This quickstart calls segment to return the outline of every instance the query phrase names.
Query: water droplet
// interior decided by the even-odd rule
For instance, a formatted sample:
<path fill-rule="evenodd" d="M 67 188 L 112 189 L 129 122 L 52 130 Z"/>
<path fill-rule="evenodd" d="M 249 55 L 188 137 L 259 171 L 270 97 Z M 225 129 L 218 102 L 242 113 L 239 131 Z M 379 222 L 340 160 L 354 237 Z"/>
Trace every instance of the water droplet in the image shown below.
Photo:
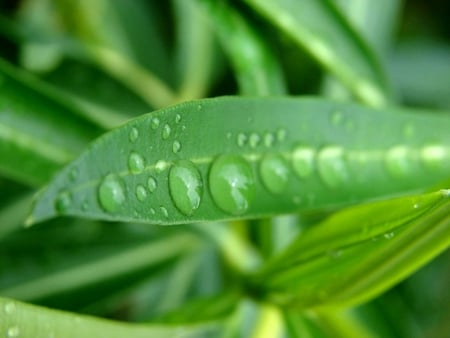
<path fill-rule="evenodd" d="M 324 182 L 331 187 L 335 187 L 341 184 L 346 182 L 349 178 L 349 174 L 348 170 L 347 165 L 344 159 L 344 152 L 342 148 L 337 146 L 330 146 L 322 148 L 317 156 L 317 166 L 319 174 Z"/>
<path fill-rule="evenodd" d="M 238 146 L 242 147 L 246 145 L 248 138 L 244 133 L 239 133 L 237 137 L 237 142 Z"/>
<path fill-rule="evenodd" d="M 285 129 L 281 128 L 277 130 L 276 136 L 278 141 L 281 142 L 285 140 L 287 135 L 287 131 Z"/>
<path fill-rule="evenodd" d="M 136 142 L 136 140 L 137 140 L 139 136 L 139 132 L 137 128 L 134 127 L 130 130 L 129 139 L 132 143 Z"/>
<path fill-rule="evenodd" d="M 74 167 L 76 168 L 72 168 L 69 174 L 69 177 L 72 182 L 76 181 L 77 177 L 78 179 L 79 172 L 78 168 Z"/>
<path fill-rule="evenodd" d="M 413 209 L 417 209 L 421 206 L 417 203 L 416 203 L 413 205 Z"/>
<path fill-rule="evenodd" d="M 20 331 L 19 327 L 15 326 L 11 326 L 13 327 L 8 328 L 7 333 L 7 337 L 10 338 L 19 337 L 20 333 Z"/>
<path fill-rule="evenodd" d="M 136 186 L 136 196 L 138 200 L 142 202 L 143 201 L 147 198 L 147 189 L 142 185 L 140 184 Z"/>
<path fill-rule="evenodd" d="M 129 157 L 128 162 L 129 169 L 131 173 L 136 174 L 140 173 L 144 170 L 145 166 L 145 161 L 143 157 L 139 154 L 135 152 L 132 152 Z"/>
<path fill-rule="evenodd" d="M 150 213 L 151 215 L 155 215 L 156 212 L 155 211 L 153 208 L 150 208 Z"/>
<path fill-rule="evenodd" d="M 276 194 L 282 192 L 286 189 L 288 181 L 289 174 L 289 170 L 285 160 L 279 155 L 271 154 L 264 157 L 261 163 L 260 168 L 260 173 L 263 183 L 269 191 Z"/>
<path fill-rule="evenodd" d="M 159 118 L 155 117 L 151 119 L 151 127 L 154 131 L 155 130 L 159 127 L 160 123 L 160 122 Z"/>
<path fill-rule="evenodd" d="M 200 111 L 203 109 L 203 106 L 200 104 L 197 105 L 197 110 Z"/>
<path fill-rule="evenodd" d="M 160 160 L 155 164 L 155 170 L 159 173 L 163 172 L 169 165 L 166 161 Z"/>
<path fill-rule="evenodd" d="M 386 233 L 382 236 L 386 239 L 392 239 L 394 237 L 394 233 L 392 232 L 388 233 Z"/>
<path fill-rule="evenodd" d="M 16 308 L 16 305 L 14 303 L 11 302 L 6 304 L 5 303 L 4 310 L 7 315 L 9 315 L 13 314 Z"/>
<path fill-rule="evenodd" d="M 446 155 L 446 150 L 443 146 L 437 145 L 430 145 L 423 148 L 420 153 L 421 160 L 422 160 L 426 168 L 432 170 L 439 170 L 443 165 L 445 161 Z"/>
<path fill-rule="evenodd" d="M 63 213 L 67 211 L 70 207 L 72 203 L 72 197 L 70 193 L 68 192 L 62 192 L 57 198 L 55 202 L 55 207 L 58 212 Z"/>
<path fill-rule="evenodd" d="M 84 201 L 81 206 L 81 208 L 83 211 L 87 211 L 89 208 L 89 203 L 86 201 Z"/>
<path fill-rule="evenodd" d="M 179 123 L 181 120 L 181 115 L 180 114 L 176 114 L 175 119 L 175 123 Z"/>
<path fill-rule="evenodd" d="M 405 146 L 400 145 L 389 149 L 386 155 L 385 162 L 387 168 L 390 173 L 395 176 L 402 176 L 407 174 L 411 169 L 414 159 L 413 154 L 409 148 Z"/>
<path fill-rule="evenodd" d="M 264 145 L 267 147 L 272 147 L 274 143 L 275 139 L 275 136 L 271 133 L 266 133 L 264 136 Z"/>
<path fill-rule="evenodd" d="M 298 146 L 300 147 L 295 148 L 292 157 L 292 165 L 296 174 L 301 178 L 305 178 L 311 175 L 314 170 L 314 166 L 315 152 L 312 148 L 303 146 Z"/>
<path fill-rule="evenodd" d="M 123 187 L 121 181 L 114 175 L 112 174 L 105 177 L 101 183 L 99 187 L 98 194 L 99 202 L 102 207 L 105 211 L 112 212 L 118 211 L 125 201 L 125 196 Z"/>
<path fill-rule="evenodd" d="M 170 137 L 171 131 L 171 127 L 167 124 L 165 124 L 162 131 L 162 139 L 166 140 L 167 139 Z"/>
<path fill-rule="evenodd" d="M 330 119 L 332 124 L 336 126 L 341 124 L 343 122 L 344 118 L 343 113 L 339 111 L 336 111 L 331 114 L 331 119 Z"/>
<path fill-rule="evenodd" d="M 333 259 L 337 259 L 342 256 L 342 251 L 340 250 L 336 250 L 332 249 L 334 250 L 329 250 L 327 253 L 329 257 Z"/>
<path fill-rule="evenodd" d="M 259 144 L 261 139 L 259 135 L 256 133 L 251 133 L 249 139 L 249 144 L 251 148 L 256 148 Z"/>
<path fill-rule="evenodd" d="M 231 132 L 227 132 L 226 134 L 226 138 L 229 139 L 231 139 L 232 135 L 232 133 Z"/>
<path fill-rule="evenodd" d="M 190 215 L 200 206 L 203 190 L 203 185 L 200 173 L 199 172 L 192 162 L 184 160 L 178 162 L 170 169 L 169 176 L 169 188 L 172 199 L 176 207 L 185 215 Z"/>
<path fill-rule="evenodd" d="M 178 153 L 181 149 L 181 143 L 179 141 L 175 140 L 173 143 L 172 147 L 172 151 L 175 153 Z"/>
<path fill-rule="evenodd" d="M 147 187 L 150 192 L 151 193 L 152 193 L 156 190 L 157 186 L 157 182 L 155 178 L 151 176 L 150 176 L 147 181 Z"/>
<path fill-rule="evenodd" d="M 168 211 L 165 207 L 161 206 L 160 209 L 161 212 L 164 217 L 167 218 L 169 217 L 169 215 Z"/>
<path fill-rule="evenodd" d="M 249 208 L 254 196 L 255 185 L 252 168 L 249 163 L 239 156 L 233 155 L 222 155 L 214 161 L 209 174 L 210 186 L 211 193 L 214 200 L 218 207 L 231 214 L 236 215 L 244 213 Z"/>

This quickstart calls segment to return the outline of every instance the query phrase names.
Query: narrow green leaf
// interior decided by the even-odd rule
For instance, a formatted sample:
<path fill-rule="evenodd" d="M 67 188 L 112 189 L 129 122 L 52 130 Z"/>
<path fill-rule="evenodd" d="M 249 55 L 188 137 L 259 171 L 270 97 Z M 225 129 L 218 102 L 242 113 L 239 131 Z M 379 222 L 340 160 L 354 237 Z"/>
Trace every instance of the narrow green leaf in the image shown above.
<path fill-rule="evenodd" d="M 20 72 L 4 61 L 0 60 L 0 155 L 3 159 L 0 163 L 0 173 L 30 186 L 38 186 L 46 182 L 59 168 L 73 157 L 91 140 L 100 133 L 100 129 L 92 124 L 78 117 L 75 109 L 60 101 L 55 97 L 42 90 Z"/>
<path fill-rule="evenodd" d="M 158 224 L 171 224 L 242 217 L 254 217 L 337 206 L 429 187 L 448 177 L 450 170 L 450 119 L 444 114 L 429 114 L 417 111 L 408 112 L 401 110 L 392 117 L 394 109 L 376 110 L 357 105 L 310 98 L 253 99 L 249 98 L 219 98 L 189 102 L 158 111 L 136 119 L 102 137 L 94 143 L 76 160 L 66 167 L 40 195 L 28 220 L 29 224 L 59 215 L 71 215 L 98 219 L 134 221 Z"/>
<path fill-rule="evenodd" d="M 368 47 L 329 0 L 305 0 L 301 1 L 285 0 L 276 1 L 266 0 L 246 0 L 254 9 L 258 11 L 287 34 L 300 46 L 306 50 L 324 67 L 341 81 L 357 97 L 362 101 L 373 106 L 379 106 L 385 104 L 388 100 L 389 95 L 384 75 L 375 56 Z"/>
<path fill-rule="evenodd" d="M 64 338 L 93 337 L 121 338 L 125 337 L 160 338 L 169 338 L 181 336 L 186 338 L 215 337 L 219 337 L 223 328 L 221 323 L 212 323 L 192 325 L 173 326 L 164 324 L 131 324 L 116 322 L 108 320 L 59 311 L 27 304 L 0 297 L 0 307 L 2 310 L 2 316 L 0 316 L 0 332 L 3 336 L 10 337 L 33 338 L 64 337 Z"/>
<path fill-rule="evenodd" d="M 307 308 L 325 306 L 350 306 L 364 302 L 376 296 L 407 276 L 446 249 L 450 244 L 450 190 L 442 191 L 413 198 L 407 197 L 396 199 L 391 202 L 384 201 L 353 207 L 336 214 L 329 219 L 299 236 L 295 242 L 283 253 L 254 275 L 254 282 L 271 300 L 284 306 L 299 308 Z"/>
<path fill-rule="evenodd" d="M 283 73 L 276 57 L 270 48 L 254 28 L 235 10 L 226 2 L 206 0 L 197 0 L 203 6 L 209 15 L 211 24 L 215 30 L 233 66 L 241 94 L 246 95 L 253 95 L 264 96 L 284 94 L 286 91 Z"/>

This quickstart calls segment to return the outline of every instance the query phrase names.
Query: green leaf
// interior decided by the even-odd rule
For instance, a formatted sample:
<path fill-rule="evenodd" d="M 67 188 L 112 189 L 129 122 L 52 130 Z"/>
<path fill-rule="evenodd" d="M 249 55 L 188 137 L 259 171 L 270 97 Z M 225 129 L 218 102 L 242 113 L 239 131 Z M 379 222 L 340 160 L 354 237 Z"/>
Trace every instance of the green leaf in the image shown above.
<path fill-rule="evenodd" d="M 301 47 L 308 51 L 321 65 L 340 80 L 358 98 L 369 105 L 379 106 L 385 104 L 389 99 L 389 94 L 384 75 L 375 56 L 370 49 L 351 27 L 345 19 L 329 0 L 305 0 L 301 1 L 285 0 L 276 1 L 266 0 L 246 0 L 247 3 L 286 33 Z"/>
<path fill-rule="evenodd" d="M 450 170 L 450 119 L 444 114 L 429 114 L 417 111 L 376 110 L 357 105 L 310 98 L 253 99 L 249 98 L 217 98 L 185 103 L 142 116 L 105 135 L 91 145 L 80 157 L 65 168 L 39 196 L 28 221 L 32 223 L 60 215 L 69 215 L 99 219 L 133 221 L 158 224 L 171 224 L 242 217 L 259 217 L 302 210 L 336 207 L 365 200 L 426 188 L 448 177 Z"/>
<path fill-rule="evenodd" d="M 325 221 L 301 234 L 292 245 L 253 276 L 253 283 L 271 300 L 284 306 L 299 308 L 306 308 L 326 306 L 350 306 L 364 302 L 376 296 L 407 276 L 446 249 L 450 244 L 450 190 L 443 190 L 435 193 L 372 203 L 353 207 L 337 213 Z"/>
<path fill-rule="evenodd" d="M 106 337 L 110 338 L 121 337 L 170 338 L 179 336 L 196 338 L 205 337 L 219 337 L 220 333 L 223 328 L 220 323 L 206 323 L 195 325 L 187 325 L 177 326 L 162 324 L 132 324 L 116 322 L 109 320 L 86 316 L 49 309 L 19 302 L 4 298 L 0 298 L 0 307 L 2 310 L 2 316 L 0 316 L 0 331 L 4 335 L 10 337 L 33 338 L 61 337 L 68 338 L 72 337 L 76 338 L 81 337 Z"/>
<path fill-rule="evenodd" d="M 0 60 L 0 155 L 2 159 L 0 163 L 0 172 L 4 175 L 28 185 L 39 186 L 46 182 L 60 167 L 74 157 L 91 140 L 100 133 L 100 129 L 87 121 L 77 116 L 76 108 L 72 108 L 56 96 L 52 96 L 23 74 L 4 61 Z"/>

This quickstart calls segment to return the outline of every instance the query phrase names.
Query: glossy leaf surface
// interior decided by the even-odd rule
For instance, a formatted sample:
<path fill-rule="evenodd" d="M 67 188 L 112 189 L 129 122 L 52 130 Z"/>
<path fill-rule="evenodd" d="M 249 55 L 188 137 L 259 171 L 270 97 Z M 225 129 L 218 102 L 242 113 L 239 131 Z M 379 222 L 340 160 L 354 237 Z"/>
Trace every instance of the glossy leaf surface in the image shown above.
<path fill-rule="evenodd" d="M 444 114 L 432 114 L 417 111 L 375 110 L 356 105 L 311 98 L 252 99 L 248 98 L 220 98 L 190 102 L 163 109 L 136 119 L 98 139 L 76 160 L 66 167 L 39 196 L 29 219 L 29 224 L 62 214 L 109 220 L 123 220 L 159 224 L 171 224 L 242 217 L 259 217 L 274 214 L 341 206 L 361 201 L 422 189 L 448 178 L 450 170 L 450 119 Z"/>

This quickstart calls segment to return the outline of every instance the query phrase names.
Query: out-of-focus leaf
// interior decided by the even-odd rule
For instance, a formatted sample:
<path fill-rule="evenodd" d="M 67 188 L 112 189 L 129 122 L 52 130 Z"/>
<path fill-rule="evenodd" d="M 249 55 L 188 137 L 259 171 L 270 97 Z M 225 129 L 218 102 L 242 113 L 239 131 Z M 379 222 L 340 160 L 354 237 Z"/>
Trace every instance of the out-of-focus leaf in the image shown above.
<path fill-rule="evenodd" d="M 0 316 L 0 332 L 3 336 L 10 337 L 33 338 L 63 337 L 68 338 L 90 337 L 105 338 L 141 337 L 144 338 L 171 338 L 175 337 L 194 338 L 199 338 L 220 337 L 223 328 L 221 323 L 206 323 L 194 325 L 188 324 L 177 326 L 173 326 L 165 324 L 130 324 L 118 322 L 54 310 L 27 304 L 4 298 L 0 298 L 0 306 L 3 310 L 2 316 Z"/>
<path fill-rule="evenodd" d="M 395 86 L 405 101 L 410 104 L 423 105 L 434 107 L 450 108 L 450 46 L 446 43 L 436 41 L 421 39 L 411 39 L 402 42 L 397 46 L 391 56 L 390 63 L 390 71 L 392 75 Z"/>
<path fill-rule="evenodd" d="M 227 3 L 218 1 L 202 0 L 197 1 L 204 7 L 208 14 L 211 24 L 214 28 L 233 66 L 240 89 L 240 93 L 244 95 L 261 96 L 280 95 L 286 92 L 283 73 L 277 59 L 273 52 L 254 28 L 248 24 L 246 20 L 235 10 Z"/>
<path fill-rule="evenodd" d="M 373 53 L 329 0 L 305 0 L 301 1 L 289 0 L 274 1 L 270 0 L 246 0 L 247 3 L 286 33 L 300 46 L 306 50 L 331 73 L 335 76 L 358 98 L 365 103 L 376 106 L 384 105 L 388 100 L 390 96 L 385 77 L 376 57 Z"/>
<path fill-rule="evenodd" d="M 0 152 L 2 159 L 0 163 L 0 173 L 18 181 L 33 186 L 38 186 L 44 183 L 64 164 L 80 151 L 91 140 L 101 132 L 99 128 L 77 116 L 76 109 L 71 107 L 59 97 L 49 95 L 24 74 L 20 72 L 4 61 L 0 60 Z"/>
<path fill-rule="evenodd" d="M 294 243 L 253 277 L 254 282 L 268 298 L 276 303 L 291 307 L 306 308 L 325 306 L 349 306 L 369 300 L 404 278 L 446 249 L 450 243 L 450 190 L 442 191 L 412 198 L 408 197 L 353 207 L 336 214 L 329 219 L 300 235 Z"/>

